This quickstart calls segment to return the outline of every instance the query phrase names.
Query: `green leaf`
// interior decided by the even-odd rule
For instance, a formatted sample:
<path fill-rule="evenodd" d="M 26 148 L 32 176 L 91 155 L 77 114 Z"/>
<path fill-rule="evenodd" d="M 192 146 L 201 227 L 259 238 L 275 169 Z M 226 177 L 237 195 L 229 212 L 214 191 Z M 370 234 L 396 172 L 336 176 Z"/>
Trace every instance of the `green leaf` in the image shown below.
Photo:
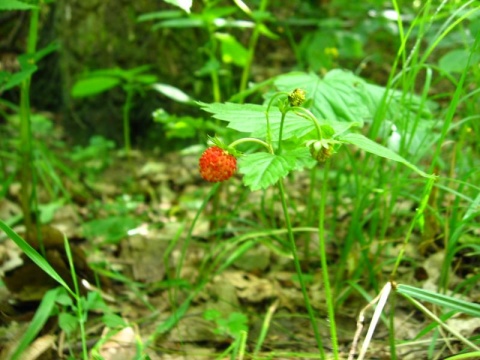
<path fill-rule="evenodd" d="M 434 178 L 434 175 L 430 175 L 419 169 L 414 165 L 390 149 L 383 146 L 358 133 L 349 133 L 336 138 L 339 140 L 346 143 L 352 144 L 368 152 L 381 157 L 394 161 L 401 163 L 410 168 L 416 172 L 420 175 L 427 178 Z"/>
<path fill-rule="evenodd" d="M 51 314 L 55 306 L 55 302 L 57 295 L 62 288 L 56 288 L 46 292 L 36 312 L 27 329 L 18 343 L 17 347 L 14 353 L 11 358 L 12 360 L 17 359 L 23 354 L 29 345 L 37 336 L 44 326 Z"/>
<path fill-rule="evenodd" d="M 112 328 L 122 328 L 128 326 L 127 322 L 120 316 L 113 313 L 108 313 L 103 315 L 101 319 L 102 321 L 107 327 Z"/>
<path fill-rule="evenodd" d="M 112 216 L 102 219 L 96 219 L 83 223 L 84 234 L 88 237 L 102 237 L 104 242 L 115 243 L 127 236 L 128 231 L 138 226 L 140 222 L 138 219 L 128 216 L 123 216 L 120 215 L 116 216 Z"/>
<path fill-rule="evenodd" d="M 354 122 L 363 127 L 363 121 L 369 121 L 373 118 L 384 99 L 386 88 L 366 83 L 363 79 L 349 72 L 337 69 L 329 72 L 322 78 L 313 73 L 294 72 L 280 76 L 275 80 L 275 84 L 279 90 L 291 92 L 294 88 L 301 88 L 306 91 L 306 96 L 313 104 L 311 110 L 314 115 L 332 125 L 338 133 L 335 123 Z M 398 121 L 409 111 L 415 115 L 419 111 L 422 118 L 432 118 L 431 110 L 425 105 L 421 97 L 408 94 L 408 102 L 401 91 L 390 91 L 389 95 L 391 98 L 385 115 L 388 120 L 394 121 L 399 129 L 406 128 Z"/>
<path fill-rule="evenodd" d="M 445 54 L 439 61 L 439 67 L 443 70 L 450 73 L 462 73 L 469 64 L 471 65 L 479 61 L 480 54 L 474 54 L 472 59 L 469 63 L 469 58 L 470 52 L 465 49 L 455 49 Z"/>
<path fill-rule="evenodd" d="M 2 229 L 12 241 L 14 241 L 20 248 L 29 258 L 52 278 L 65 288 L 71 295 L 73 292 L 68 285 L 52 266 L 47 262 L 45 258 L 41 255 L 28 243 L 16 233 L 7 225 L 2 221 L 0 219 L 0 229 Z"/>
<path fill-rule="evenodd" d="M 464 313 L 476 317 L 480 317 L 480 304 L 470 302 L 449 296 L 441 294 L 431 291 L 414 287 L 409 285 L 399 284 L 397 287 L 396 291 L 401 294 L 404 294 L 422 301 L 424 301 L 443 307 L 456 311 Z"/>
<path fill-rule="evenodd" d="M 261 189 L 265 189 L 271 185 L 275 184 L 279 179 L 285 177 L 290 171 L 294 169 L 296 165 L 296 161 L 295 157 L 286 155 L 286 156 L 267 153 L 256 153 L 245 155 L 239 159 L 239 172 L 244 174 L 243 183 L 253 191 Z"/>
<path fill-rule="evenodd" d="M 16 0 L 2 0 L 0 3 L 0 9 L 1 11 L 8 10 L 27 10 L 36 9 L 39 7 L 37 6 L 20 1 Z"/>
<path fill-rule="evenodd" d="M 19 72 L 12 74 L 8 72 L 4 71 L 0 71 L 0 92 L 8 90 L 20 84 L 25 80 L 29 78 L 37 69 L 36 65 L 31 65 L 27 68 L 24 68 Z"/>
<path fill-rule="evenodd" d="M 358 122 L 363 125 L 363 121 L 372 117 L 372 110 L 366 89 L 366 84 L 364 80 L 348 72 L 340 70 L 332 70 L 322 79 L 315 74 L 311 73 L 291 73 L 278 77 L 275 84 L 279 90 L 286 91 L 291 91 L 296 88 L 300 88 L 306 91 L 307 98 L 313 99 L 313 106 L 312 111 L 316 116 L 329 122 L 337 122 L 341 121 Z"/>
<path fill-rule="evenodd" d="M 212 113 L 214 118 L 225 121 L 229 123 L 227 127 L 241 132 L 248 133 L 255 137 L 266 138 L 266 107 L 262 105 L 250 104 L 218 103 L 207 104 L 199 102 L 202 110 Z M 294 137 L 302 137 L 315 129 L 312 122 L 292 112 L 288 112 L 285 119 L 282 138 L 285 140 Z M 272 108 L 269 113 L 269 117 L 273 139 L 278 139 L 281 119 L 281 111 L 277 108 Z"/>
<path fill-rule="evenodd" d="M 223 33 L 218 33 L 214 36 L 219 40 L 221 44 L 222 56 L 222 61 L 227 64 L 232 63 L 240 67 L 242 67 L 246 65 L 248 57 L 248 50 L 239 42 L 232 35 Z"/>
<path fill-rule="evenodd" d="M 120 79 L 113 77 L 92 77 L 79 80 L 74 85 L 72 89 L 72 97 L 85 97 L 95 95 L 108 90 L 115 87 L 120 83 Z"/>
<path fill-rule="evenodd" d="M 68 335 L 70 335 L 74 333 L 77 329 L 79 324 L 78 321 L 77 317 L 69 313 L 61 312 L 58 317 L 59 327 Z"/>

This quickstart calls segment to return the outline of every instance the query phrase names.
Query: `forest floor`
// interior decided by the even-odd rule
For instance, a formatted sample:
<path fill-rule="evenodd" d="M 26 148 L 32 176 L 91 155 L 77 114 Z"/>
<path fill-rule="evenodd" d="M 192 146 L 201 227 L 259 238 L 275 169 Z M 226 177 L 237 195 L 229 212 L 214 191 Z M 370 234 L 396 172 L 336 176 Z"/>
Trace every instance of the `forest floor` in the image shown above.
<path fill-rule="evenodd" d="M 281 207 L 274 190 L 250 192 L 242 186 L 239 176 L 222 185 L 218 197 L 214 197 L 195 220 L 196 215 L 212 186 L 201 179 L 197 172 L 198 153 L 173 153 L 159 157 L 135 151 L 131 160 L 115 155 L 108 166 L 94 174 L 90 171 L 101 158 L 86 163 L 78 182 L 65 178 L 65 188 L 71 199 L 60 197 L 55 201 L 43 187 L 39 187 L 42 220 L 65 234 L 74 248 L 82 249 L 75 253 L 80 276 L 101 287 L 99 291 L 106 306 L 90 310 L 86 327 L 88 344 L 105 359 L 133 359 L 139 348 L 152 359 L 228 359 L 231 354 L 221 355 L 246 331 L 247 359 L 255 351 L 257 359 L 312 359 L 320 357 L 291 257 L 284 247 Z M 27 263 L 16 245 L 1 234 L 0 254 L 6 287 L 1 288 L 2 337 L 0 346 L 5 354 L 17 344 L 18 339 L 28 326 L 45 289 L 55 285 L 38 275 L 42 271 Z M 325 297 L 318 256 L 318 241 L 315 222 L 305 224 L 301 215 L 308 211 L 305 191 L 309 176 L 306 172 L 286 181 L 290 198 L 297 205 L 291 210 L 299 252 L 312 305 L 318 316 L 318 326 L 327 355 L 331 349 Z M 428 344 L 432 344 L 432 331 L 417 339 L 416 335 L 430 323 L 413 307 L 398 299 L 386 305 L 386 313 L 395 308 L 394 324 L 398 359 L 427 359 Z M 36 340 L 38 349 L 48 340 L 48 347 L 30 353 L 28 359 L 54 359 L 73 354 L 74 358 L 81 358 L 81 346 L 75 331 L 69 334 L 53 317 Z M 435 289 L 444 253 L 437 251 L 421 254 L 413 248 L 407 248 L 407 257 L 416 260 L 416 268 L 407 263 L 401 265 L 397 281 L 427 289 Z M 351 290 L 337 311 L 337 324 L 340 350 L 346 360 L 355 336 L 359 312 L 369 303 L 364 296 L 376 297 L 376 289 L 369 289 L 364 295 Z M 382 321 L 376 328 L 367 359 L 390 359 L 389 331 Z M 339 226 L 335 229 L 327 229 L 328 249 L 332 272 L 331 281 L 335 281 L 335 263 L 346 227 Z M 12 184 L 8 197 L 0 202 L 0 218 L 9 219 L 22 215 L 18 201 L 18 185 Z M 454 317 L 448 323 L 467 336 L 480 329 L 480 319 Z M 339 224 L 348 223 L 352 204 L 346 200 L 343 209 L 327 208 L 327 217 L 336 216 Z M 50 245 L 47 229 L 44 236 L 45 248 L 56 252 L 65 260 L 64 251 L 54 240 Z M 387 284 L 392 264 L 377 268 L 379 283 Z M 104 320 L 107 313 L 116 315 L 124 321 L 115 328 Z M 83 255 L 100 276 L 95 279 L 88 270 L 83 269 Z M 265 327 L 268 331 L 260 350 L 255 348 Z M 352 254 L 350 270 L 354 269 L 358 254 Z M 364 324 L 367 328 L 372 313 L 369 309 Z M 399 249 L 399 244 L 390 255 L 393 260 Z M 20 234 L 25 230 L 19 225 L 13 228 Z M 451 351 L 458 343 L 446 342 Z M 438 350 L 446 343 L 438 341 L 435 346 Z M 478 287 L 472 296 L 480 300 Z M 415 204 L 405 203 L 403 208 L 410 209 Z M 59 305 L 60 311 L 70 311 Z"/>

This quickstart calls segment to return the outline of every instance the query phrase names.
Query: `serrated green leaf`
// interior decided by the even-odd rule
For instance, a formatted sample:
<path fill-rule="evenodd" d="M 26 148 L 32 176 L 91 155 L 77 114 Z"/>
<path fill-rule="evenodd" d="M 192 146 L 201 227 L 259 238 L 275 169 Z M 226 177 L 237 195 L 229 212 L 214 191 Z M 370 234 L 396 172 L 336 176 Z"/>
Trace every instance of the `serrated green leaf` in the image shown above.
<path fill-rule="evenodd" d="M 368 152 L 381 157 L 401 163 L 410 168 L 416 172 L 420 175 L 427 178 L 433 178 L 435 175 L 430 175 L 419 169 L 414 165 L 392 150 L 381 145 L 360 134 L 356 133 L 349 133 L 342 136 L 338 137 L 338 141 L 339 140 L 346 143 L 352 144 Z"/>
<path fill-rule="evenodd" d="M 314 167 L 318 163 L 312 156 L 309 149 L 305 146 L 301 146 L 289 151 L 284 151 L 281 155 L 291 157 L 295 159 L 295 168 L 292 170 L 301 170 L 305 168 L 310 169 Z"/>
<path fill-rule="evenodd" d="M 280 179 L 286 176 L 289 172 L 295 168 L 296 164 L 296 159 L 292 156 L 277 155 L 268 153 L 256 153 L 245 155 L 239 159 L 239 172 L 244 174 L 243 183 L 253 191 L 266 188 L 276 183 Z"/>
<path fill-rule="evenodd" d="M 214 118 L 225 121 L 229 123 L 227 127 L 241 132 L 248 133 L 255 137 L 266 138 L 266 107 L 261 105 L 251 104 L 217 103 L 208 104 L 204 103 L 198 103 L 203 110 L 212 113 Z M 312 122 L 294 113 L 290 112 L 286 114 L 282 138 L 284 140 L 294 137 L 301 137 L 315 129 Z M 281 112 L 276 108 L 272 108 L 269 113 L 269 117 L 271 128 L 272 136 L 273 140 L 278 139 L 281 119 Z"/>
<path fill-rule="evenodd" d="M 369 100 L 366 90 L 366 84 L 364 80 L 348 72 L 340 70 L 331 70 L 323 79 L 312 73 L 291 73 L 278 77 L 275 84 L 279 90 L 287 91 L 291 91 L 296 88 L 300 88 L 306 91 L 307 97 L 313 99 L 313 106 L 312 111 L 316 116 L 329 122 L 337 122 L 341 121 L 356 122 L 360 122 L 363 126 L 363 121 L 372 117 L 372 110 L 369 106 Z"/>

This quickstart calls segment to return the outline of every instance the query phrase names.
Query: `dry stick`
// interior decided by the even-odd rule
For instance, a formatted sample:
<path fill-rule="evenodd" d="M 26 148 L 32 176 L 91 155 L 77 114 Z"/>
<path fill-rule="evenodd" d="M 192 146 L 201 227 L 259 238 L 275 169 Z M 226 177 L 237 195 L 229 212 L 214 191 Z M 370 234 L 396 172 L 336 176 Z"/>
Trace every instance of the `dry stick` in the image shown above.
<path fill-rule="evenodd" d="M 348 360 L 353 360 L 362 330 L 365 317 L 364 315 L 365 311 L 378 302 L 378 306 L 376 308 L 373 316 L 363 344 L 359 355 L 358 360 L 362 360 L 365 355 L 377 324 L 387 300 L 391 290 L 392 286 L 391 282 L 387 282 L 384 286 L 378 295 L 369 303 L 362 309 L 359 315 L 357 323 L 357 328 L 349 355 Z"/>

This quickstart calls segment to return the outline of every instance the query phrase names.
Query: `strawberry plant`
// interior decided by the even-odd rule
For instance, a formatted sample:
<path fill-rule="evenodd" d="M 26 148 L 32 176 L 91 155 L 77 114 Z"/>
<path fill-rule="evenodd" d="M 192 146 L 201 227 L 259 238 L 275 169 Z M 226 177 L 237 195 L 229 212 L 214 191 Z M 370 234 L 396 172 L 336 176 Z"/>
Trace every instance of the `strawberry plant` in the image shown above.
<path fill-rule="evenodd" d="M 264 189 L 274 185 L 278 186 L 291 251 L 304 299 L 321 357 L 325 359 L 325 352 L 313 309 L 310 301 L 301 267 L 289 213 L 289 206 L 283 181 L 286 176 L 295 171 L 312 168 L 319 165 L 324 165 L 324 176 L 318 216 L 319 251 L 334 359 L 339 359 L 339 349 L 335 321 L 335 307 L 330 285 L 324 228 L 328 173 L 331 161 L 343 145 L 353 145 L 367 152 L 404 165 L 423 177 L 430 178 L 430 187 L 435 176 L 427 174 L 393 150 L 372 140 L 355 130 L 363 127 L 366 122 L 373 118 L 382 101 L 386 98 L 385 89 L 368 84 L 360 78 L 347 72 L 335 70 L 327 74 L 323 79 L 313 74 L 293 73 L 278 77 L 274 83 L 279 91 L 270 95 L 265 104 L 200 103 L 201 108 L 217 119 L 227 123 L 227 127 L 247 135 L 226 146 L 218 139 L 211 139 L 214 145 L 206 150 L 200 159 L 200 173 L 205 180 L 216 182 L 226 180 L 232 176 L 236 166 L 236 157 L 230 154 L 241 144 L 248 143 L 261 144 L 266 151 L 254 152 L 248 150 L 238 159 L 238 168 L 243 177 L 243 183 L 253 191 Z M 387 116 L 394 118 L 398 111 L 415 111 L 410 109 L 404 109 L 393 99 Z"/>
<path fill-rule="evenodd" d="M 379 87 L 368 84 L 360 78 L 347 72 L 335 70 L 330 72 L 323 80 L 314 74 L 292 73 L 277 78 L 275 84 L 281 91 L 272 96 L 265 105 L 249 104 L 221 103 L 206 104 L 200 103 L 202 109 L 212 114 L 214 118 L 227 122 L 227 127 L 242 133 L 248 134 L 248 138 L 240 139 L 229 145 L 230 149 L 242 143 L 251 141 L 264 145 L 266 152 L 246 153 L 239 158 L 239 171 L 243 175 L 243 183 L 253 191 L 266 188 L 273 185 L 293 171 L 316 166 L 317 162 L 322 162 L 338 151 L 342 145 L 353 145 L 367 152 L 405 165 L 423 177 L 431 177 L 387 146 L 386 147 L 353 130 L 362 128 L 367 121 L 373 117 L 383 95 Z M 298 93 L 307 93 L 305 103 L 308 107 L 299 105 Z M 393 104 L 389 115 L 393 116 L 399 105 Z"/>

